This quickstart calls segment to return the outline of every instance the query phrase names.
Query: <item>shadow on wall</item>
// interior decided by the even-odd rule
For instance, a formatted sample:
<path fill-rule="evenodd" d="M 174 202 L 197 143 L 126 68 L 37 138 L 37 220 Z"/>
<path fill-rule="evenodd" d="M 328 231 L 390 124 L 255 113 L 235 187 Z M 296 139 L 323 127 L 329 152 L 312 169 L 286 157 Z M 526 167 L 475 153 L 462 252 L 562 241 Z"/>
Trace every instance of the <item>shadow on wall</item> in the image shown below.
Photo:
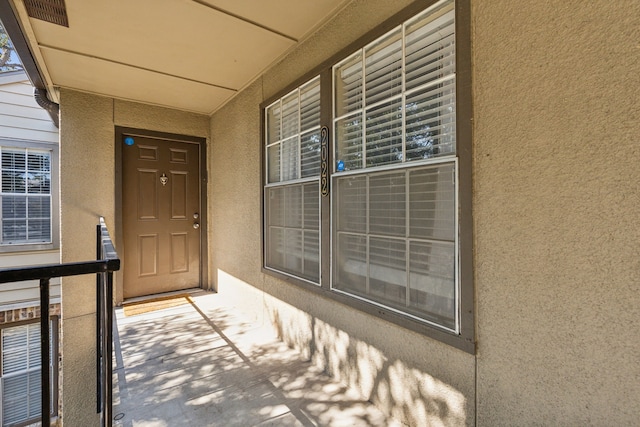
<path fill-rule="evenodd" d="M 319 369 L 357 392 L 359 397 L 372 402 L 387 415 L 412 426 L 431 426 L 435 425 L 464 426 L 467 420 L 468 403 L 463 393 L 450 384 L 435 377 L 422 369 L 396 357 L 391 357 L 376 347 L 347 333 L 330 320 L 313 315 L 285 301 L 292 296 L 288 288 L 277 296 L 249 284 L 231 273 L 217 269 L 218 292 L 234 305 L 235 310 L 244 311 L 251 318 L 274 328 L 279 339 L 298 352 Z M 307 297 L 306 304 L 314 304 Z M 397 336 L 388 338 L 397 340 Z"/>
<path fill-rule="evenodd" d="M 382 351 L 360 340 L 350 337 L 348 333 L 300 310 L 294 309 L 296 313 L 290 313 L 290 305 L 283 303 L 286 308 L 287 314 L 275 307 L 269 307 L 270 319 L 280 338 L 288 345 L 301 351 L 316 366 L 332 377 L 357 390 L 363 398 L 374 403 L 387 415 L 413 426 L 466 426 L 466 400 L 463 394 L 450 385 L 418 369 L 408 366 L 405 361 L 389 359 Z"/>

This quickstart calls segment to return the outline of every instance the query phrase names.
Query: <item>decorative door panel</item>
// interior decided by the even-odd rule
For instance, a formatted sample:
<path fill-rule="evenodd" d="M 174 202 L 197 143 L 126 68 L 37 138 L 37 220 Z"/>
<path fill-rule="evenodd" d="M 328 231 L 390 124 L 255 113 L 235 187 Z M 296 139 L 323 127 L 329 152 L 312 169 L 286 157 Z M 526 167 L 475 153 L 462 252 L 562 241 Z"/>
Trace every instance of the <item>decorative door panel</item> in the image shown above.
<path fill-rule="evenodd" d="M 123 184 L 123 221 L 124 253 L 123 257 L 124 297 L 129 298 L 191 288 L 200 287 L 200 148 L 198 144 L 160 139 L 124 135 L 122 140 Z"/>

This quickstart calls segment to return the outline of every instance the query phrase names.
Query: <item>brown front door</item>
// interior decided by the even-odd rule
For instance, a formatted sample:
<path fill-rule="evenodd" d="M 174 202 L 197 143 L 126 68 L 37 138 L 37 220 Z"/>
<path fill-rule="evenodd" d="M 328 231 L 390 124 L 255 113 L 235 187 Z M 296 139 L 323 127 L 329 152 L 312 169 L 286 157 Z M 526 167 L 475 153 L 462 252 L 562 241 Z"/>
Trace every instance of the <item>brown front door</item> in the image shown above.
<path fill-rule="evenodd" d="M 200 148 L 198 144 L 137 136 L 131 136 L 125 134 L 120 142 L 122 146 L 123 227 L 124 253 L 123 260 L 124 298 L 134 297 L 192 288 L 200 286 L 200 208 Z"/>

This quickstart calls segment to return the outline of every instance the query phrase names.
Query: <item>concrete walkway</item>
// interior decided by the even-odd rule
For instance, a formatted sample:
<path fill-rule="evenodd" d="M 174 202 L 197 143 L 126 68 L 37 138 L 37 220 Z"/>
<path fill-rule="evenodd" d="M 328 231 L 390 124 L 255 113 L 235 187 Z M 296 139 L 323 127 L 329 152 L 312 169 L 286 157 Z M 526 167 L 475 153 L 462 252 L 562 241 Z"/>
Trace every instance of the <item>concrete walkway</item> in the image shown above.
<path fill-rule="evenodd" d="M 399 426 L 354 392 L 333 381 L 277 339 L 270 330 L 246 322 L 224 305 L 222 296 L 201 292 L 192 295 L 189 303 L 148 313 L 126 316 L 122 307 L 116 310 L 114 386 L 114 425 L 132 427 L 219 426 Z"/>

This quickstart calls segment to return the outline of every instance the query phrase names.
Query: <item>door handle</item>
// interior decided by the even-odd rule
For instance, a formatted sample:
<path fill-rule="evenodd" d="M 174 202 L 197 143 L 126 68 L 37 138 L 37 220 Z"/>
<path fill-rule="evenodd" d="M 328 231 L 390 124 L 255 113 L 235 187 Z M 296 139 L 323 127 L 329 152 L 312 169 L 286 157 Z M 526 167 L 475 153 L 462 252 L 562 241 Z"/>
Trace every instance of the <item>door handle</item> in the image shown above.
<path fill-rule="evenodd" d="M 194 223 L 193 224 L 193 228 L 195 229 L 199 229 L 200 225 L 200 224 L 196 222 Z"/>

